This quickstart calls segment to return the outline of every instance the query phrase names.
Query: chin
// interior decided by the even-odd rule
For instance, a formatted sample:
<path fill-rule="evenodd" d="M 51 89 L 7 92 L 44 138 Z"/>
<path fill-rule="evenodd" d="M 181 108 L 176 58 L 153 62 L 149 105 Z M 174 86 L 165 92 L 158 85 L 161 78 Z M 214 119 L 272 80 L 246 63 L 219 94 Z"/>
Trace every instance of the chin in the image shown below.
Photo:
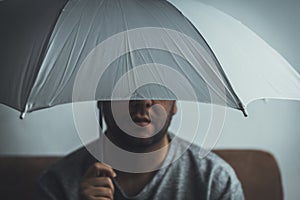
<path fill-rule="evenodd" d="M 135 135 L 139 135 L 139 137 L 135 137 L 125 133 L 119 130 L 113 133 L 114 135 L 113 137 L 117 145 L 119 144 L 121 148 L 128 149 L 128 150 L 132 149 L 133 151 L 137 149 L 140 149 L 141 151 L 144 149 L 150 148 L 158 143 L 162 141 L 167 132 L 165 131 L 161 131 L 154 135 L 153 136 L 153 131 L 147 131 L 142 133 L 138 133 Z M 144 138 L 140 137 L 142 136 L 146 136 Z"/>

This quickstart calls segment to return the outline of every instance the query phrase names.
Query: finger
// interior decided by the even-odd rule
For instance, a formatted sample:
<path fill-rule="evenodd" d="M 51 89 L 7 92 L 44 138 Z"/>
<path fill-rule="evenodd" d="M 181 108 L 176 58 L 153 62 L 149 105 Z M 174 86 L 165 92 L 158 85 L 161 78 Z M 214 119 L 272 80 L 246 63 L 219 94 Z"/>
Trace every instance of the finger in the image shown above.
<path fill-rule="evenodd" d="M 82 199 L 80 200 L 113 200 L 113 198 L 103 197 L 98 197 L 91 196 L 87 197 L 82 197 Z"/>
<path fill-rule="evenodd" d="M 91 199 L 92 200 L 114 200 L 109 198 L 103 197 L 96 197 Z"/>
<path fill-rule="evenodd" d="M 115 189 L 112 181 L 110 177 L 97 177 L 95 178 L 91 178 L 86 180 L 82 182 L 81 187 L 82 189 L 87 188 L 92 186 L 93 187 L 105 187 L 110 188 L 114 193 L 114 189 Z"/>
<path fill-rule="evenodd" d="M 114 194 L 111 189 L 103 187 L 98 187 L 100 188 L 88 188 L 84 190 L 83 194 L 89 198 L 99 198 L 103 197 L 106 198 L 113 199 L 113 196 Z"/>
<path fill-rule="evenodd" d="M 109 166 L 99 162 L 97 162 L 93 164 L 87 171 L 84 176 L 84 178 L 97 177 L 102 174 L 102 177 L 104 173 L 106 175 L 104 176 L 108 176 L 112 178 L 113 178 L 117 175 L 116 174 L 112 168 L 112 167 Z"/>
<path fill-rule="evenodd" d="M 90 187 L 85 189 L 80 192 L 80 197 L 81 195 L 82 199 L 87 200 L 103 198 L 113 199 L 113 196 L 114 194 L 110 189 L 106 188 L 94 188 Z"/>

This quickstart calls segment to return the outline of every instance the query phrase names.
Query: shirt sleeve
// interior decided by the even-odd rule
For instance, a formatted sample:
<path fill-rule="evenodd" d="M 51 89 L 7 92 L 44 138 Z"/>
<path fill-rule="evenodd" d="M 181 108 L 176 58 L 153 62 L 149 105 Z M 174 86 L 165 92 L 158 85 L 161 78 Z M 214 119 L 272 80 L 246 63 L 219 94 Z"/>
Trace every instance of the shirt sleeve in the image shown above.
<path fill-rule="evenodd" d="M 224 196 L 223 196 L 219 199 L 230 200 L 244 200 L 244 194 L 242 189 L 241 184 L 239 184 L 236 189 L 234 192 L 234 190 L 228 191 L 225 192 Z"/>
<path fill-rule="evenodd" d="M 225 166 L 220 167 L 214 171 L 212 183 L 211 194 L 211 198 L 208 199 L 221 200 L 244 200 L 244 195 L 243 190 L 241 184 L 234 171 L 230 166 L 226 164 Z"/>
<path fill-rule="evenodd" d="M 63 194 L 62 186 L 60 182 L 56 177 L 55 174 L 53 174 L 49 172 L 46 172 L 42 174 L 38 180 L 36 186 L 36 190 L 34 196 L 34 200 L 65 200 L 64 193 Z"/>

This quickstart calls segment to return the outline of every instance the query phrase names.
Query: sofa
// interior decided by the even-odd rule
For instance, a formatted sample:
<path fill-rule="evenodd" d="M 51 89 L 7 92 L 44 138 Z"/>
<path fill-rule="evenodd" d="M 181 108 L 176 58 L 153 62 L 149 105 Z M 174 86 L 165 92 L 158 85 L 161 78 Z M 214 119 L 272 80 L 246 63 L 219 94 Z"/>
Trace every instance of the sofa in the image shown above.
<path fill-rule="evenodd" d="M 214 150 L 214 152 L 228 162 L 234 169 L 241 182 L 247 200 L 283 200 L 283 191 L 280 172 L 275 159 L 270 153 L 258 150 L 223 150 Z M 35 189 L 35 183 L 41 171 L 45 169 L 62 157 L 45 156 L 41 157 L 25 156 L 0 156 L 0 200 L 31 200 Z"/>

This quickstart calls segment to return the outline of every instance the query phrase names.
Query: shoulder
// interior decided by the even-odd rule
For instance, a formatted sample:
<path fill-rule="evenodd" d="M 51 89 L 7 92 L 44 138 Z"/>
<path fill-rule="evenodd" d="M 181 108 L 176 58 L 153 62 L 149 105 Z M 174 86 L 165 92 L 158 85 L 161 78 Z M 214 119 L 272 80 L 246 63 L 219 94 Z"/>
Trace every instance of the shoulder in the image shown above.
<path fill-rule="evenodd" d="M 79 183 L 82 176 L 88 163 L 87 162 L 90 156 L 85 147 L 83 147 L 66 156 L 42 172 L 39 177 L 37 181 L 36 186 L 35 199 L 76 199 L 77 193 L 77 188 L 79 187 Z"/>
<path fill-rule="evenodd" d="M 203 170 L 216 175 L 219 177 L 229 177 L 236 178 L 236 175 L 234 169 L 224 160 L 216 154 L 214 152 L 210 151 L 203 155 L 202 152 L 203 152 L 207 151 L 205 150 L 200 147 L 196 145 L 192 144 L 189 149 L 188 152 L 198 165 L 200 169 L 204 169 Z"/>
<path fill-rule="evenodd" d="M 175 153 L 179 157 L 178 162 L 180 162 L 184 165 L 188 164 L 190 165 L 194 165 L 202 171 L 205 172 L 212 172 L 221 171 L 228 174 L 229 175 L 235 175 L 235 173 L 231 166 L 229 164 L 216 154 L 211 151 L 204 155 L 206 156 L 200 156 L 204 154 L 201 152 L 207 152 L 199 146 L 195 144 L 189 142 L 181 138 L 177 137 L 176 140 L 172 141 L 173 143 L 171 147 L 172 149 L 172 153 Z M 171 136 L 172 140 L 176 137 Z"/>
<path fill-rule="evenodd" d="M 40 176 L 39 181 L 48 181 L 51 179 L 55 179 L 60 180 L 65 179 L 69 177 L 74 177 L 73 175 L 79 176 L 85 169 L 91 159 L 91 156 L 84 146 L 78 149 L 59 160 L 48 168 L 43 171 Z"/>
<path fill-rule="evenodd" d="M 184 168 L 189 169 L 187 173 L 189 174 L 193 173 L 193 181 L 196 177 L 200 183 L 201 182 L 202 187 L 205 186 L 207 195 L 211 199 L 216 199 L 228 197 L 228 199 L 243 199 L 243 194 L 241 185 L 239 181 L 233 168 L 225 161 L 216 154 L 210 151 L 205 157 L 200 156 L 200 152 L 205 150 L 197 145 L 193 144 L 189 144 L 189 146 L 178 160 L 179 165 L 183 166 Z M 182 148 L 182 146 L 186 146 L 189 143 L 181 138 L 176 145 Z"/>

